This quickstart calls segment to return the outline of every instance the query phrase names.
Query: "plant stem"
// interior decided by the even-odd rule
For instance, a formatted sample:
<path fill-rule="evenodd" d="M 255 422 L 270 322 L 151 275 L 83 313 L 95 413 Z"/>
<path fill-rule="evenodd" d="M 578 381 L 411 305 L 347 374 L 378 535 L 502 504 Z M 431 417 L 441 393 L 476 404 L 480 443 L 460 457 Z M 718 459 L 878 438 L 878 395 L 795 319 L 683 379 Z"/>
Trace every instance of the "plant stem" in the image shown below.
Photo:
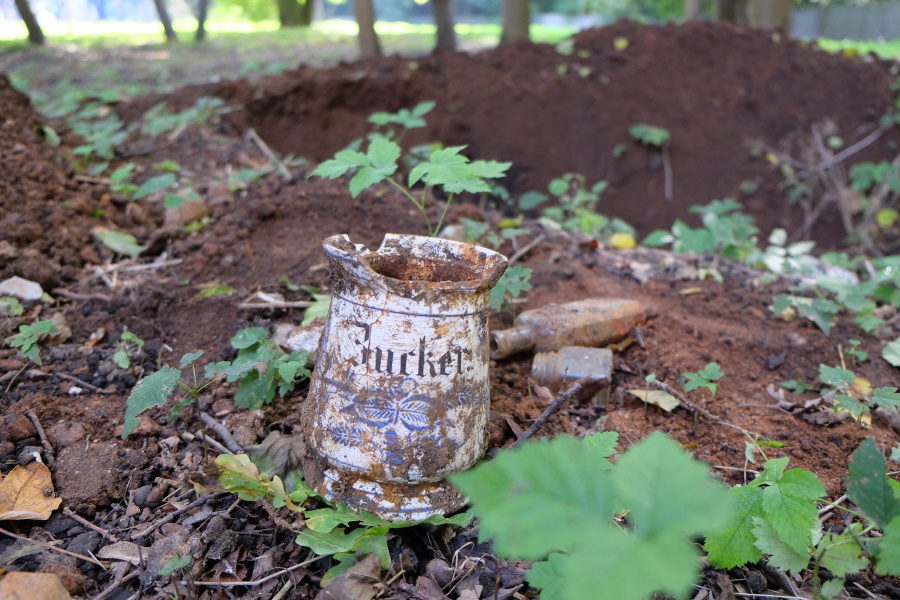
<path fill-rule="evenodd" d="M 400 184 L 391 177 L 389 176 L 385 179 L 399 190 L 409 199 L 410 199 L 422 215 L 425 221 L 426 226 L 430 233 L 432 230 L 429 219 L 424 206 L 424 195 L 421 203 L 412 195 L 406 187 Z M 427 194 L 427 187 L 425 192 Z"/>
<path fill-rule="evenodd" d="M 440 218 L 432 232 L 432 237 L 436 237 L 439 233 L 450 205 L 453 203 L 454 195 L 450 194 L 446 202 L 445 206 Z"/>

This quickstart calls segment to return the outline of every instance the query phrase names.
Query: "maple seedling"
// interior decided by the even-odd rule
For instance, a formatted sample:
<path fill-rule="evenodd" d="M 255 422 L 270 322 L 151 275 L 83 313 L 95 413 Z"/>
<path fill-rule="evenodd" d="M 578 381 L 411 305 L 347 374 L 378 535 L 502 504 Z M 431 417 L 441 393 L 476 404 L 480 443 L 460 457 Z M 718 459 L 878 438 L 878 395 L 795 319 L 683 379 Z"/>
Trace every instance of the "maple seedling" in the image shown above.
<path fill-rule="evenodd" d="M 711 362 L 704 368 L 695 373 L 689 372 L 682 374 L 685 380 L 684 387 L 685 392 L 689 392 L 702 387 L 708 389 L 713 397 L 717 390 L 717 385 L 716 381 L 721 378 L 724 374 L 717 363 Z"/>
<path fill-rule="evenodd" d="M 50 320 L 40 320 L 31 325 L 24 324 L 19 327 L 19 334 L 13 337 L 10 343 L 11 347 L 19 348 L 23 357 L 38 365 L 42 365 L 39 342 L 43 336 L 55 334 L 59 332 L 58 328 L 54 322 Z"/>

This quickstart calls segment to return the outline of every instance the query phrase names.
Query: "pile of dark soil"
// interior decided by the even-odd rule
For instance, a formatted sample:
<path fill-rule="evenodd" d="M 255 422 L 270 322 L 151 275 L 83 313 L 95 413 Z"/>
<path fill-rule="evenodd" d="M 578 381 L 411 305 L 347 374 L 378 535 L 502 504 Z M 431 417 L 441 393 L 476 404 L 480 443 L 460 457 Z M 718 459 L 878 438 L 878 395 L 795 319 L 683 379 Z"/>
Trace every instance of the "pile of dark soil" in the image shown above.
<path fill-rule="evenodd" d="M 96 554 L 114 540 L 133 542 L 147 554 L 141 567 L 110 569 L 47 550 L 24 552 L 27 542 L 0 537 L 0 569 L 56 572 L 75 596 L 126 599 L 142 588 L 149 597 L 173 591 L 156 572 L 174 554 L 193 556 L 187 577 L 195 581 L 252 581 L 305 560 L 308 551 L 295 545 L 284 512 L 226 495 L 196 496 L 188 481 L 212 458 L 199 440 L 195 407 L 169 423 L 165 410 L 152 410 L 128 440 L 119 439 L 127 395 L 138 379 L 194 350 L 205 350 L 203 361 L 232 359 L 229 339 L 239 328 L 300 322 L 299 310 L 241 308 L 240 303 L 256 291 L 279 292 L 288 301 L 308 299 L 294 284 L 328 286 L 321 239 L 340 232 L 374 248 L 385 233 L 426 233 L 417 211 L 390 187 L 375 186 L 352 200 L 343 181 L 308 179 L 309 166 L 267 176 L 247 186 L 229 186 L 229 173 L 268 163 L 262 148 L 242 134 L 252 126 L 274 149 L 321 161 L 366 130 L 366 117 L 375 110 L 394 110 L 433 98 L 438 102 L 428 127 L 408 140 L 470 145 L 471 156 L 515 162 L 507 187 L 519 194 L 567 171 L 610 181 L 600 209 L 647 229 L 667 226 L 690 205 L 736 193 L 743 181 L 758 182 L 758 190 L 742 199 L 767 228 L 779 223 L 784 212 L 779 173 L 746 147 L 748 139 L 796 153 L 813 125 L 828 119 L 849 144 L 871 132 L 891 105 L 889 65 L 825 53 L 764 34 L 711 25 L 652 27 L 623 23 L 577 36 L 571 55 L 546 46 L 512 46 L 475 55 L 439 54 L 417 59 L 388 58 L 319 71 L 302 68 L 254 87 L 240 82 L 186 88 L 170 95 L 171 108 L 185 108 L 199 96 L 217 94 L 245 110 L 184 130 L 179 136 L 119 160 L 135 162 L 142 177 L 164 158 L 177 161 L 207 205 L 208 226 L 190 234 L 167 226 L 160 196 L 133 202 L 108 190 L 108 182 L 79 175 L 67 166 L 70 144 L 53 149 L 39 133 L 42 120 L 1 77 L 0 277 L 16 274 L 40 282 L 54 301 L 26 303 L 21 317 L 0 317 L 0 332 L 5 338 L 21 325 L 59 313 L 73 335 L 42 350 L 43 366 L 29 365 L 14 348 L 0 348 L 0 469 L 4 474 L 42 448 L 65 506 L 88 524 L 58 510 L 48 522 L 20 521 L 7 527 L 20 536 L 52 541 L 78 555 Z M 756 274 L 722 263 L 723 283 L 697 280 L 696 264 L 642 251 L 616 251 L 544 231 L 527 220 L 535 246 L 518 262 L 535 270 L 522 309 L 589 297 L 625 297 L 642 301 L 650 315 L 635 343 L 617 352 L 610 406 L 566 405 L 541 434 L 617 431 L 624 448 L 657 429 L 666 432 L 707 462 L 730 484 L 743 483 L 745 437 L 740 431 L 680 408 L 670 413 L 646 407 L 626 390 L 642 387 L 649 372 L 675 387 L 680 375 L 717 361 L 725 375 L 715 396 L 694 392 L 693 402 L 719 419 L 786 445 L 771 452 L 817 474 L 833 500 L 841 495 L 849 458 L 864 437 L 873 435 L 883 449 L 896 444 L 892 425 L 877 417 L 869 429 L 848 421 L 820 424 L 778 408 L 769 387 L 789 378 L 814 382 L 820 364 L 837 365 L 839 345 L 856 338 L 873 358 L 853 368 L 877 387 L 895 383 L 898 372 L 878 357 L 885 340 L 862 334 L 843 316 L 827 335 L 805 320 L 777 320 L 769 309 L 773 290 L 759 288 Z M 522 596 L 521 566 L 498 562 L 484 545 L 474 544 L 474 528 L 413 529 L 391 542 L 396 561 L 387 576 L 386 598 L 427 598 L 426 564 L 446 559 L 457 597 L 479 584 L 482 598 L 494 597 L 493 581 L 503 580 L 498 597 Z M 529 378 L 531 355 L 521 354 L 491 364 L 492 445 L 508 446 L 548 405 Z M 213 414 L 244 448 L 274 432 L 297 433 L 305 385 L 257 412 L 233 408 L 234 385 L 223 384 L 201 398 L 201 409 Z M 328 558 L 254 586 L 193 588 L 198 598 L 251 597 L 314 598 Z M 641 121 L 670 129 L 674 200 L 665 201 L 660 153 L 637 145 L 627 128 Z M 89 235 L 96 225 L 130 232 L 149 247 L 138 262 L 121 259 Z M 130 369 L 120 369 L 111 358 L 125 328 L 148 341 Z M 895 582 L 866 572 L 856 582 L 873 593 L 899 598 Z M 888 132 L 857 158 L 890 159 L 897 132 Z M 468 203 L 451 210 L 450 221 L 465 216 L 495 222 L 501 214 Z M 231 285 L 235 295 L 198 298 L 198 284 Z M 136 115 L 160 98 L 141 98 L 119 111 Z M 509 326 L 512 316 L 495 312 L 491 327 Z M 620 142 L 628 147 L 618 160 L 611 151 Z M 749 564 L 742 575 L 769 570 Z M 824 215 L 819 233 L 831 231 Z"/>

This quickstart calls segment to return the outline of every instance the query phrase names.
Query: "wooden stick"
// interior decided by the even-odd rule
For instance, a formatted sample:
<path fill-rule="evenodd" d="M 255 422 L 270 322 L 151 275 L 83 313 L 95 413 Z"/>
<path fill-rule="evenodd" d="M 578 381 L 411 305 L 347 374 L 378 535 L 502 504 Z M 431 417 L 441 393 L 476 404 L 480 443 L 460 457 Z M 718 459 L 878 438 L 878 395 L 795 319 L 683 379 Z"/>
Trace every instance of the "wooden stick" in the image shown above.
<path fill-rule="evenodd" d="M 718 422 L 719 420 L 707 410 L 692 403 L 682 394 L 674 388 L 664 382 L 657 379 L 652 382 L 653 385 L 662 390 L 677 398 L 682 406 L 692 413 L 696 413 L 711 421 Z"/>
<path fill-rule="evenodd" d="M 291 176 L 290 171 L 286 168 L 281 160 L 277 156 L 261 138 L 253 128 L 249 128 L 246 134 L 248 138 L 252 140 L 269 159 L 277 169 L 282 177 L 287 179 Z"/>
<path fill-rule="evenodd" d="M 557 394 L 556 398 L 512 446 L 517 447 L 530 438 L 539 430 L 560 407 L 563 403 L 570 399 L 579 400 L 586 400 L 610 385 L 610 381 L 604 377 L 594 377 L 586 376 L 576 381 L 566 389 Z"/>
<path fill-rule="evenodd" d="M 255 309 L 269 309 L 292 308 L 307 308 L 313 304 L 311 301 L 295 301 L 293 302 L 243 302 L 238 304 L 238 308 L 250 310 Z"/>
<path fill-rule="evenodd" d="M 317 556 L 303 562 L 281 570 L 257 580 L 248 582 L 224 582 L 206 581 L 194 582 L 193 585 L 208 587 L 247 587 L 256 586 L 271 580 L 297 569 L 308 565 L 326 556 Z M 188 582 L 181 582 L 186 584 Z"/>
<path fill-rule="evenodd" d="M 38 418 L 32 409 L 26 412 L 26 414 L 32 422 L 40 438 L 42 445 L 48 456 L 47 455 L 48 462 L 53 462 L 55 457 L 55 453 L 53 448 L 47 438 L 44 430 Z"/>
<path fill-rule="evenodd" d="M 112 300 L 110 297 L 103 294 L 95 293 L 97 294 L 83 294 L 71 291 L 64 288 L 57 288 L 52 290 L 52 294 L 74 300 L 85 301 L 96 300 L 108 302 Z"/>
<path fill-rule="evenodd" d="M 201 421 L 215 432 L 230 451 L 236 454 L 240 454 L 244 452 L 243 447 L 238 443 L 227 429 L 213 417 L 205 412 L 201 412 L 200 417 Z"/>
<path fill-rule="evenodd" d="M 0 532 L 11 537 L 27 543 L 33 544 L 54 551 L 69 555 L 78 559 L 93 563 L 105 569 L 107 568 L 100 562 L 94 558 L 83 556 L 55 546 L 51 544 L 28 538 L 8 531 L 0 527 Z"/>
<path fill-rule="evenodd" d="M 135 570 L 127 575 L 117 580 L 114 580 L 111 585 L 94 597 L 92 600 L 102 600 L 111 594 L 122 585 L 138 576 L 141 571 L 139 570 Z"/>
<path fill-rule="evenodd" d="M 87 382 L 85 382 L 73 376 L 69 375 L 65 373 L 56 373 L 56 375 L 62 378 L 77 384 L 77 385 L 82 386 L 96 393 L 101 394 L 112 394 L 117 392 L 113 391 L 104 390 Z"/>
<path fill-rule="evenodd" d="M 112 542 L 115 543 L 120 541 L 119 539 L 108 531 L 88 521 L 67 507 L 64 507 L 63 514 L 78 522 L 82 525 L 100 534 Z"/>

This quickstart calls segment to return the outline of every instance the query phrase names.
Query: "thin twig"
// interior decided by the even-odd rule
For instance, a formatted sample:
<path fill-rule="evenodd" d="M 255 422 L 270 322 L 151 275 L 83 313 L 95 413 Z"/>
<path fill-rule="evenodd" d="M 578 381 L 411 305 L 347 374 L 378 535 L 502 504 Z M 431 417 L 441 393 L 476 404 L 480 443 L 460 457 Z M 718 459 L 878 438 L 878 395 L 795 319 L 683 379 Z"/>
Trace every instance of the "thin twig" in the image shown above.
<path fill-rule="evenodd" d="M 63 288 L 57 288 L 52 290 L 52 294 L 74 300 L 83 301 L 87 301 L 96 300 L 108 302 L 112 300 L 109 296 L 97 293 L 93 294 L 82 294 Z"/>
<path fill-rule="evenodd" d="M 845 494 L 818 511 L 818 513 L 820 516 L 828 512 L 846 500 L 849 497 Z"/>
<path fill-rule="evenodd" d="M 544 239 L 546 237 L 545 234 L 540 234 L 530 242 L 520 249 L 514 253 L 508 262 L 508 265 L 512 265 Z"/>
<path fill-rule="evenodd" d="M 228 449 L 235 454 L 239 454 L 244 452 L 243 448 L 235 439 L 227 429 L 213 417 L 205 412 L 200 412 L 200 418 L 202 422 L 213 430 Z"/>
<path fill-rule="evenodd" d="M 740 468 L 724 466 L 720 465 L 714 465 L 713 469 L 714 468 L 718 469 L 727 470 L 737 471 L 745 473 L 758 474 L 758 471 L 744 468 Z"/>
<path fill-rule="evenodd" d="M 808 170 L 797 174 L 798 179 L 805 179 L 811 176 L 822 172 L 841 162 L 847 158 L 873 143 L 884 134 L 888 130 L 885 128 L 879 128 L 861 140 L 846 148 L 837 154 L 827 159 L 812 167 L 806 167 Z"/>
<path fill-rule="evenodd" d="M 101 394 L 112 394 L 117 392 L 113 390 L 105 390 L 87 382 L 85 382 L 73 376 L 69 375 L 65 373 L 56 373 L 55 375 L 84 387 L 96 393 Z"/>
<path fill-rule="evenodd" d="M 28 364 L 27 363 L 20 369 L 19 369 L 11 379 L 9 384 L 8 384 L 4 393 L 4 396 L 8 395 L 11 388 L 14 383 L 21 373 L 27 368 Z"/>
<path fill-rule="evenodd" d="M 77 554 L 41 541 L 31 539 L 8 531 L 0 527 L 0 533 L 4 534 L 21 541 L 39 546 L 54 551 L 69 555 L 78 559 L 93 563 L 105 569 L 106 567 L 96 559 Z"/>
<path fill-rule="evenodd" d="M 105 589 L 93 598 L 92 600 L 102 600 L 113 593 L 117 589 L 140 574 L 140 570 L 135 570 L 130 573 L 117 580 L 115 580 Z"/>
<path fill-rule="evenodd" d="M 196 435 L 185 432 L 181 436 L 184 440 L 189 442 L 199 438 L 204 441 L 214 449 L 221 453 L 234 455 L 235 453 L 231 451 L 212 437 L 200 430 L 198 430 Z"/>
<path fill-rule="evenodd" d="M 86 527 L 100 534 L 112 542 L 115 543 L 120 541 L 118 538 L 106 530 L 85 519 L 67 507 L 64 507 L 63 514 L 71 518 Z"/>
<path fill-rule="evenodd" d="M 677 390 L 659 379 L 652 381 L 653 385 L 677 398 L 682 406 L 690 412 L 699 414 L 710 421 L 718 422 L 719 420 L 707 410 L 694 404 L 687 400 L 687 398 Z"/>
<path fill-rule="evenodd" d="M 606 378 L 586 376 L 576 381 L 563 391 L 559 392 L 554 400 L 513 445 L 513 447 L 517 447 L 533 436 L 561 406 L 566 400 L 586 400 L 610 385 L 610 381 Z"/>
<path fill-rule="evenodd" d="M 214 499 L 221 494 L 215 494 L 211 496 L 202 496 L 196 499 L 185 506 L 167 515 L 163 518 L 151 524 L 142 531 L 133 533 L 130 537 L 134 539 L 141 537 L 145 537 L 160 526 L 170 522 L 185 512 Z"/>
<path fill-rule="evenodd" d="M 32 409 L 26 412 L 26 414 L 33 424 L 38 434 L 44 449 L 48 455 L 48 462 L 53 462 L 55 456 L 55 452 L 52 445 L 47 438 L 44 430 L 37 416 Z"/>
<path fill-rule="evenodd" d="M 257 580 L 246 582 L 218 582 L 212 581 L 202 582 L 194 582 L 194 585 L 208 587 L 249 587 L 256 586 L 276 578 L 292 571 L 306 566 L 326 556 L 317 556 L 303 562 L 281 570 Z"/>
<path fill-rule="evenodd" d="M 277 156 L 261 138 L 253 128 L 249 128 L 246 133 L 247 137 L 252 140 L 269 159 L 278 170 L 282 177 L 286 178 L 286 179 L 291 177 L 290 171 L 285 166 L 281 160 Z"/>

